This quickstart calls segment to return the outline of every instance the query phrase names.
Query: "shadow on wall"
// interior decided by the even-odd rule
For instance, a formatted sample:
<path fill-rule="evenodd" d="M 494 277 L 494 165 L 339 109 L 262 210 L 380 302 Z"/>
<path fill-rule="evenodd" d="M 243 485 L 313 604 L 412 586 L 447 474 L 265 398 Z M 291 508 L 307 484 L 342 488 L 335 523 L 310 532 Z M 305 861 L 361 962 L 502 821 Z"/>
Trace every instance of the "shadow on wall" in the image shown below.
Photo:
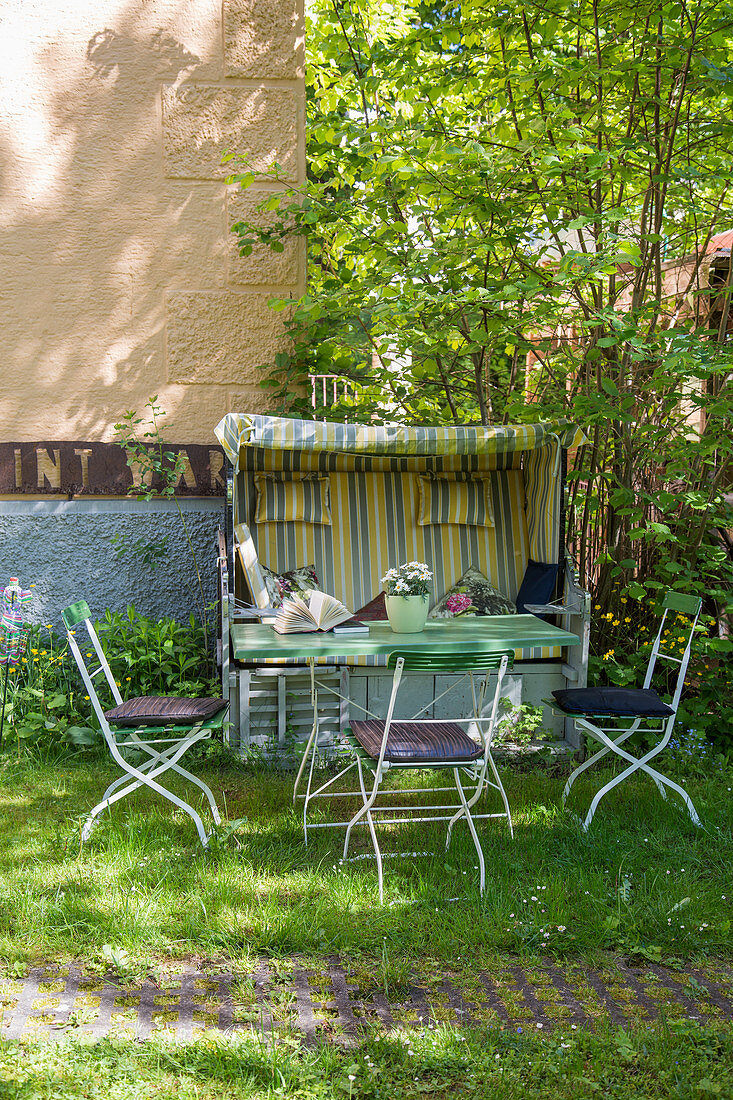
<path fill-rule="evenodd" d="M 117 5 L 116 29 L 98 29 L 99 16 L 91 2 L 62 6 L 39 0 L 48 20 L 38 19 L 37 5 L 7 13 L 8 31 L 0 45 L 0 60 L 7 92 L 0 91 L 0 277 L 2 312 L 4 412 L 0 413 L 0 431 L 5 439 L 112 439 L 113 426 L 130 407 L 141 409 L 145 399 L 157 392 L 172 420 L 200 428 L 201 415 L 189 387 L 166 384 L 166 297 L 171 293 L 225 288 L 227 243 L 224 172 L 190 178 L 166 170 L 161 104 L 164 89 L 222 81 L 221 4 L 213 2 Z M 198 140 L 213 147 L 221 136 L 205 119 Z M 150 26 L 157 17 L 182 28 L 188 47 L 173 32 Z M 115 3 L 105 3 L 106 18 L 115 18 Z M 253 104 L 250 116 L 255 121 L 264 108 Z"/>

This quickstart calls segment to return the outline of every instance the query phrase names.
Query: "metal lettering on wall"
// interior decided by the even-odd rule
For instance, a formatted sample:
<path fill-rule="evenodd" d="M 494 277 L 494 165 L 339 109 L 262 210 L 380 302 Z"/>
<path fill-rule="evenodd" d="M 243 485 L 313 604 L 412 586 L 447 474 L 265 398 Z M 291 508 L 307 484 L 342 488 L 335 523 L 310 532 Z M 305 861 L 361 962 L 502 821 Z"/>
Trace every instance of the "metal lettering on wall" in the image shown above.
<path fill-rule="evenodd" d="M 142 491 L 159 491 L 164 487 L 160 475 L 144 468 L 127 454 L 123 448 L 115 444 L 82 442 L 0 443 L 0 494 L 48 494 L 129 496 L 134 484 Z M 174 457 L 165 460 L 164 465 L 171 468 L 177 463 L 180 471 L 175 487 L 176 495 L 203 496 L 220 496 L 225 494 L 226 480 L 223 452 L 220 448 L 189 444 L 165 444 L 165 451 Z"/>

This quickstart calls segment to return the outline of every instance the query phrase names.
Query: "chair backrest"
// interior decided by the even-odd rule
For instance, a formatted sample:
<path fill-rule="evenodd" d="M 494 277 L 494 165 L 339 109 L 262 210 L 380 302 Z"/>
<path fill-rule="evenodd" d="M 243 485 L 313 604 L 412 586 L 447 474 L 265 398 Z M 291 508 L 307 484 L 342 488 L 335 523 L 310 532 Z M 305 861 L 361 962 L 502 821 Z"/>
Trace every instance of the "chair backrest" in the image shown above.
<path fill-rule="evenodd" d="M 62 611 L 62 618 L 67 631 L 67 637 L 70 648 L 78 667 L 106 740 L 110 743 L 113 737 L 95 686 L 94 681 L 100 674 L 104 675 L 116 705 L 120 705 L 123 701 L 91 619 L 91 614 L 88 604 L 84 601 L 77 601 Z M 76 637 L 75 628 L 81 625 L 85 627 L 98 662 L 97 667 L 89 669 Z"/>
<path fill-rule="evenodd" d="M 394 669 L 392 690 L 387 709 L 378 766 L 381 771 L 403 670 L 438 672 L 459 672 L 464 674 L 437 695 L 433 692 L 427 704 L 412 717 L 411 721 L 419 720 L 421 715 L 435 703 L 451 692 L 469 676 L 471 681 L 471 692 L 473 699 L 475 729 L 484 742 L 484 767 L 487 763 L 491 744 L 491 735 L 496 724 L 503 677 L 513 665 L 514 655 L 513 651 L 493 653 L 477 653 L 472 651 L 450 652 L 437 648 L 417 652 L 396 650 L 389 655 L 388 666 Z M 497 680 L 493 697 L 490 716 L 484 718 L 481 714 L 490 674 L 493 670 L 497 670 Z M 477 692 L 473 673 L 485 673 Z M 487 737 L 483 729 L 483 722 L 488 723 L 490 732 Z"/>
<path fill-rule="evenodd" d="M 477 653 L 471 650 L 453 653 L 442 649 L 423 649 L 418 652 L 399 650 L 393 651 L 388 657 L 388 668 L 395 668 L 398 660 L 402 657 L 404 670 L 415 670 L 449 672 L 486 672 L 500 667 L 503 657 L 507 658 L 507 672 L 513 668 L 514 653 L 510 651 L 493 653 Z"/>
<path fill-rule="evenodd" d="M 692 642 L 702 606 L 701 598 L 669 589 L 662 600 L 662 615 L 650 657 L 644 682 L 644 688 L 650 687 L 658 661 L 665 661 L 678 666 L 678 672 L 671 706 L 676 713 L 691 655 Z M 670 612 L 683 615 L 688 619 L 689 625 L 682 654 L 672 653 L 665 645 L 665 628 Z"/>
<path fill-rule="evenodd" d="M 250 529 L 245 523 L 239 523 L 234 527 L 235 547 L 252 596 L 257 607 L 263 608 L 268 607 L 270 601 L 265 582 L 260 566 L 258 555 Z"/>

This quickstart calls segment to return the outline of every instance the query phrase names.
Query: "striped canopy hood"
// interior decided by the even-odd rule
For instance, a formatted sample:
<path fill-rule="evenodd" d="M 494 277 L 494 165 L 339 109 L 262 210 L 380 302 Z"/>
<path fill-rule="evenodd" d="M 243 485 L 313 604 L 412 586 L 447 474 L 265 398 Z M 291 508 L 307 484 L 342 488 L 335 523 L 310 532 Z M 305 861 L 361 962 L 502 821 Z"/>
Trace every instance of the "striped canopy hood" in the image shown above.
<path fill-rule="evenodd" d="M 254 414 L 229 413 L 216 425 L 215 433 L 230 461 L 237 468 L 241 448 L 249 446 L 278 451 L 337 452 L 347 454 L 408 456 L 483 455 L 503 456 L 539 449 L 551 442 L 559 442 L 562 448 L 578 447 L 588 441 L 576 424 L 566 420 L 529 424 L 492 426 L 430 426 L 408 427 L 400 425 L 378 426 L 322 422 Z"/>

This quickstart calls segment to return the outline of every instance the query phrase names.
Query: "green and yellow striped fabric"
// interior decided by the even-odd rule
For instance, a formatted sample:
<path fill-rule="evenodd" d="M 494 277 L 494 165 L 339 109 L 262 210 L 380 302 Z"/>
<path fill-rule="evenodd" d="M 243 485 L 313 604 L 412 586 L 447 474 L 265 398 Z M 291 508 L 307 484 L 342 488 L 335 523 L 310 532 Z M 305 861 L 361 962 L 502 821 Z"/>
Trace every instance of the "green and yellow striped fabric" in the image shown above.
<path fill-rule="evenodd" d="M 290 475 L 254 474 L 254 480 L 257 502 L 255 514 L 255 523 L 282 522 L 297 522 L 330 525 L 332 520 L 329 504 L 329 480 L 327 476 L 301 475 Z"/>
<path fill-rule="evenodd" d="M 263 415 L 231 413 L 222 418 L 214 432 L 233 465 L 238 465 L 240 449 L 253 446 L 275 451 L 341 452 L 350 454 L 427 456 L 436 455 L 507 455 L 535 449 L 544 445 L 550 435 L 557 436 L 563 447 L 576 447 L 586 442 L 584 434 L 569 421 L 487 427 L 473 426 L 444 427 L 388 425 L 379 426 L 308 421 Z"/>
<path fill-rule="evenodd" d="M 495 524 L 482 526 L 456 525 L 418 525 L 419 475 L 409 472 L 380 470 L 330 473 L 331 526 L 294 522 L 254 524 L 254 477 L 239 475 L 237 503 L 238 515 L 249 518 L 260 562 L 278 572 L 314 562 L 322 589 L 334 595 L 354 611 L 368 602 L 381 590 L 381 578 L 390 567 L 409 560 L 425 561 L 434 572 L 432 605 L 473 564 L 490 578 L 496 589 L 515 599 L 529 557 L 526 518 L 524 507 L 525 488 L 522 470 L 493 471 L 486 477 Z M 358 664 L 384 663 L 381 658 L 362 658 Z"/>
<path fill-rule="evenodd" d="M 421 526 L 442 524 L 481 526 L 494 524 L 490 482 L 487 478 L 463 478 L 456 476 L 449 477 L 432 475 L 420 475 L 418 479 L 419 491 L 419 507 L 417 521 Z"/>
<path fill-rule="evenodd" d="M 321 586 L 355 611 L 380 592 L 380 579 L 388 568 L 410 560 L 426 561 L 434 573 L 433 604 L 473 564 L 508 598 L 515 600 L 528 560 L 558 562 L 561 513 L 560 449 L 584 444 L 583 432 L 568 422 L 482 428 L 414 428 L 332 424 L 253 415 L 228 414 L 216 428 L 217 435 L 235 467 L 234 523 L 250 526 L 255 558 L 278 573 L 314 562 Z M 257 520 L 256 476 L 269 472 L 283 479 L 308 473 L 327 477 L 332 524 L 294 520 Z M 484 481 L 488 487 L 486 499 L 494 523 L 468 524 L 469 506 L 453 514 L 464 522 L 421 523 L 420 479 L 454 477 L 454 484 Z M 518 654 L 520 658 L 560 656 L 554 649 Z M 381 658 L 351 659 L 335 663 L 382 664 Z"/>
<path fill-rule="evenodd" d="M 536 562 L 553 563 L 558 562 L 560 553 L 559 540 L 562 486 L 560 476 L 561 449 L 559 440 L 551 438 L 545 446 L 525 454 L 523 462 L 526 491 L 526 507 L 531 558 Z"/>

